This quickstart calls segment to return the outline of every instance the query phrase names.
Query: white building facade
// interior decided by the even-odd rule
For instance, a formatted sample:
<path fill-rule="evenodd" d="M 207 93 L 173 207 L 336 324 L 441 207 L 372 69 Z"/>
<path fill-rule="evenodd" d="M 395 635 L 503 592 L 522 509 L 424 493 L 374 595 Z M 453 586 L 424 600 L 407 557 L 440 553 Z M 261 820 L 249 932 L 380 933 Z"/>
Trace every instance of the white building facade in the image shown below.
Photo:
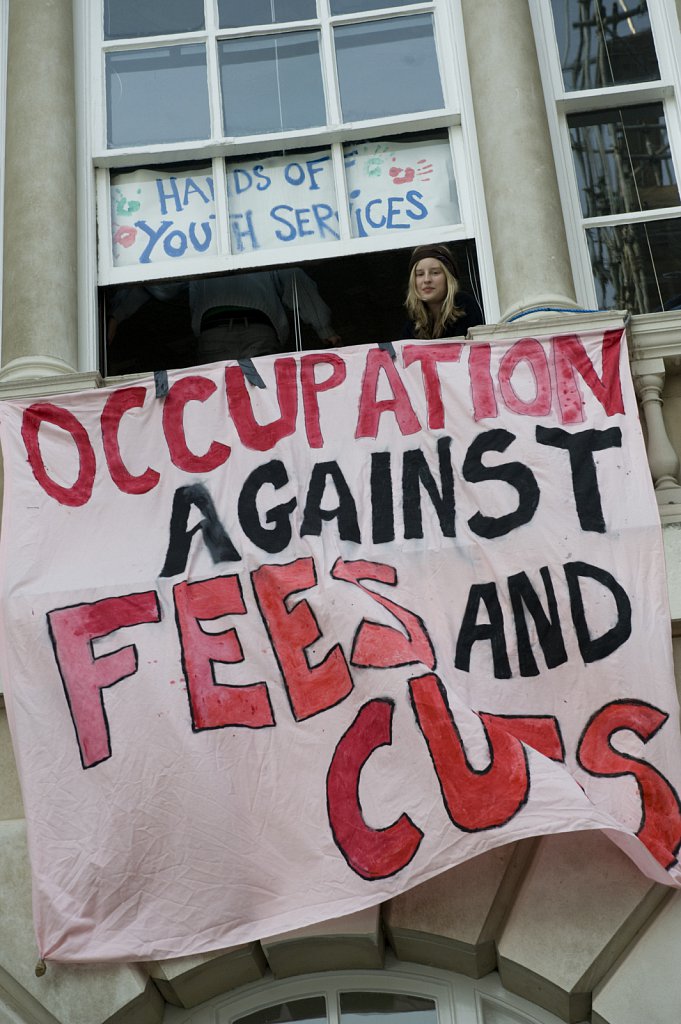
<path fill-rule="evenodd" d="M 150 291 L 145 307 L 106 336 L 121 296 L 133 287 L 296 263 L 317 282 L 345 344 L 398 338 L 409 250 L 420 243 L 447 242 L 456 256 L 464 289 L 476 295 L 486 318 L 480 333 L 511 342 L 533 330 L 587 330 L 613 309 L 627 313 L 630 350 L 667 550 L 673 636 L 681 635 L 681 220 L 681 1 L 623 0 L 608 5 L 582 0 L 171 0 L 0 0 L 1 398 L 82 390 L 166 367 L 192 365 L 192 336 L 187 309 L 164 306 Z M 22 804 L 4 708 L 0 708 L 0 1019 L 17 1024 L 148 1024 L 316 1021 L 402 1015 L 401 1024 L 556 1024 L 673 1024 L 681 1019 L 681 895 L 649 881 L 600 833 L 554 836 L 503 847 L 452 870 L 386 904 L 327 924 L 206 955 L 158 963 L 79 968 L 37 964 Z"/>

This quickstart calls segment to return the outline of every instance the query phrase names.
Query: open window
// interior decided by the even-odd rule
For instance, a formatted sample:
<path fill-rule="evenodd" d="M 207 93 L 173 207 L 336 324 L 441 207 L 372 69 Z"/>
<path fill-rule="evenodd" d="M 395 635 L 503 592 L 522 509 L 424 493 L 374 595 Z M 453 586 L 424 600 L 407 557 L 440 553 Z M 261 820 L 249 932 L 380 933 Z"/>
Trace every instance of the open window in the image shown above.
<path fill-rule="evenodd" d="M 404 326 L 407 319 L 403 304 L 406 292 L 409 250 L 397 249 L 301 263 L 300 267 L 314 282 L 322 299 L 331 310 L 331 321 L 344 346 L 397 340 L 404 336 Z M 117 324 L 115 337 L 102 353 L 103 365 L 108 376 L 190 366 L 197 362 L 197 339 L 193 328 L 189 289 L 170 290 L 170 296 L 152 285 L 145 291 L 148 298 L 134 313 Z M 475 245 L 472 241 L 454 241 L 449 244 L 460 271 L 460 285 L 462 290 L 474 295 L 482 306 Z M 282 348 L 287 351 L 318 348 L 322 344 L 312 328 L 293 308 L 288 312 L 289 332 Z M 109 324 L 111 311 L 116 309 L 120 295 L 129 289 L 125 286 L 110 286 L 103 290 L 104 320 Z"/>
<path fill-rule="evenodd" d="M 265 0 L 245 5 L 239 0 L 194 0 L 184 3 L 149 0 L 142 11 L 133 0 L 98 0 L 92 40 L 104 104 L 93 112 L 94 163 L 97 180 L 98 272 L 102 336 L 121 287 L 150 287 L 150 300 L 117 328 L 113 345 L 101 345 L 102 365 L 107 375 L 189 363 L 196 338 L 186 300 L 161 301 L 153 292 L 154 283 L 299 266 L 316 282 L 344 344 L 399 338 L 409 249 L 421 243 L 448 242 L 454 248 L 462 270 L 462 287 L 480 297 L 470 163 L 461 100 L 465 63 L 458 3 L 441 0 Z M 302 346 L 318 344 L 303 327 Z"/>

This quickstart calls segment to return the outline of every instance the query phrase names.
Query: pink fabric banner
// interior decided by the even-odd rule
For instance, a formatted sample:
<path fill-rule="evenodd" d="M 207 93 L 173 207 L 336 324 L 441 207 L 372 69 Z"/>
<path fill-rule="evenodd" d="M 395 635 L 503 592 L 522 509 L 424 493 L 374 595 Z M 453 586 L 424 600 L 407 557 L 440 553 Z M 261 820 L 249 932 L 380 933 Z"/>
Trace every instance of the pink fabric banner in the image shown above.
<path fill-rule="evenodd" d="M 2 537 L 2 676 L 26 808 L 39 953 L 57 961 L 153 960 L 213 950 L 343 915 L 379 903 L 470 857 L 522 837 L 595 828 L 605 830 L 650 878 L 679 887 L 681 750 L 660 529 L 620 325 L 592 334 L 524 338 L 514 343 L 403 343 L 257 359 L 261 389 L 234 362 L 169 372 L 167 397 L 156 398 L 152 381 L 48 399 L 9 400 L 0 406 L 6 479 Z"/>

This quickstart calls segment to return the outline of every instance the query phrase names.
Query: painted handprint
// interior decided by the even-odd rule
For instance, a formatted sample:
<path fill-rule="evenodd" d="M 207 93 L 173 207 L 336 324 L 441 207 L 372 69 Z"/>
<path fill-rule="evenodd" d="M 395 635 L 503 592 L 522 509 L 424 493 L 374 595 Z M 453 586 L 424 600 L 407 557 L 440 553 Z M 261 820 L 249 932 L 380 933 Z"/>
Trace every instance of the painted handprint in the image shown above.
<path fill-rule="evenodd" d="M 394 166 L 389 169 L 389 175 L 392 179 L 394 184 L 398 185 L 411 183 L 417 176 L 420 180 L 429 181 L 433 170 L 432 164 L 428 163 L 424 157 L 417 161 L 416 167 L 404 167 Z M 397 157 L 392 157 L 394 163 Z"/>
<path fill-rule="evenodd" d="M 139 201 L 133 199 L 129 200 L 119 188 L 115 188 L 113 199 L 113 206 L 116 215 L 121 216 L 130 215 L 139 211 L 141 205 Z M 138 188 L 138 193 L 141 191 Z"/>

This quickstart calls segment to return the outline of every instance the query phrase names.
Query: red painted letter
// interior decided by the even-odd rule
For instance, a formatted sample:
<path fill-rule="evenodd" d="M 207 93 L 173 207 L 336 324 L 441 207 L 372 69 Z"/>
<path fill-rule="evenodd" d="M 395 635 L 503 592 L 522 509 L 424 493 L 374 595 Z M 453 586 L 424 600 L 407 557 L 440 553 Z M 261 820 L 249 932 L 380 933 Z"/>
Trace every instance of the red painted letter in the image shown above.
<path fill-rule="evenodd" d="M 327 776 L 327 800 L 329 819 L 335 842 L 351 868 L 360 876 L 367 879 L 379 879 L 393 875 L 407 865 L 418 850 L 423 834 L 405 813 L 395 823 L 384 829 L 371 828 L 364 820 L 359 801 L 359 781 L 362 768 L 374 750 L 392 742 L 392 728 L 393 702 L 389 700 L 372 700 L 362 707 L 353 723 L 338 743 Z"/>
<path fill-rule="evenodd" d="M 552 399 L 551 380 L 547 356 L 541 344 L 535 339 L 527 338 L 513 344 L 501 359 L 499 370 L 499 384 L 502 397 L 506 406 L 509 410 L 518 414 L 540 417 L 548 415 L 551 409 Z M 521 397 L 514 388 L 512 380 L 514 372 L 519 363 L 523 361 L 527 362 L 534 378 L 535 395 L 528 399 Z"/>
<path fill-rule="evenodd" d="M 498 417 L 498 409 L 491 372 L 491 346 L 487 343 L 474 344 L 469 345 L 469 373 L 475 420 Z"/>
<path fill-rule="evenodd" d="M 408 367 L 414 362 L 420 362 L 427 405 L 428 428 L 433 429 L 443 429 L 445 421 L 440 382 L 437 370 L 437 362 L 459 362 L 463 346 L 459 343 L 447 342 L 440 344 L 433 344 L 424 346 L 406 345 L 403 350 L 404 367 Z"/>
<path fill-rule="evenodd" d="M 608 416 L 624 412 L 619 371 L 620 347 L 622 330 L 618 328 L 605 331 L 602 346 L 602 378 L 599 378 L 580 338 L 575 335 L 556 337 L 553 342 L 554 360 L 559 406 L 563 423 L 578 423 L 584 419 L 583 402 L 576 376 L 577 370 Z"/>
<path fill-rule="evenodd" d="M 70 411 L 49 403 L 36 403 L 25 411 L 22 423 L 22 434 L 30 465 L 36 480 L 48 495 L 56 499 L 60 504 L 72 507 L 78 507 L 86 504 L 92 493 L 95 478 L 96 464 L 95 454 L 86 429 Z M 39 442 L 39 429 L 44 422 L 60 428 L 70 434 L 78 450 L 79 470 L 77 478 L 71 487 L 67 487 L 53 480 L 48 473 L 43 460 Z"/>
<path fill-rule="evenodd" d="M 232 575 L 192 583 L 182 582 L 174 587 L 174 598 L 193 727 L 194 731 L 235 726 L 258 728 L 275 724 L 266 683 L 260 682 L 248 685 L 227 685 L 218 683 L 215 678 L 214 664 L 237 664 L 243 661 L 243 653 L 236 631 L 231 629 L 219 634 L 203 632 L 200 622 L 232 614 L 242 614 L 246 612 L 238 576 Z"/>
<path fill-rule="evenodd" d="M 317 583 L 313 560 L 305 557 L 287 565 L 263 565 L 251 574 L 256 598 L 284 679 L 291 707 L 296 720 L 304 720 L 337 704 L 349 694 L 353 687 L 352 679 L 340 645 L 333 647 L 318 665 L 310 667 L 305 649 L 319 639 L 321 633 L 308 603 L 303 599 L 289 611 L 285 602 L 290 595 L 310 588 Z"/>
<path fill-rule="evenodd" d="M 446 809 L 453 823 L 463 831 L 474 832 L 501 826 L 513 818 L 527 801 L 530 783 L 526 754 L 521 742 L 507 730 L 492 716 L 484 723 L 490 752 L 490 764 L 482 770 L 473 769 L 468 761 L 460 735 L 451 713 L 444 688 L 436 675 L 429 674 L 409 681 L 415 716 L 428 746 L 441 789 Z"/>
<path fill-rule="evenodd" d="M 661 864 L 668 869 L 675 863 L 681 842 L 681 808 L 676 791 L 658 770 L 646 762 L 615 750 L 611 744 L 612 735 L 621 730 L 631 731 L 644 742 L 650 741 L 667 720 L 669 715 L 643 701 L 621 700 L 604 706 L 592 716 L 584 731 L 577 750 L 577 761 L 590 775 L 610 777 L 633 776 L 638 786 L 642 804 L 642 821 L 637 833 L 639 838 Z"/>
<path fill-rule="evenodd" d="M 121 419 L 126 412 L 134 408 L 141 408 L 144 404 L 147 389 L 141 387 L 130 387 L 114 391 L 106 401 L 101 418 L 101 426 L 104 451 L 112 480 L 121 491 L 132 494 L 143 494 L 154 488 L 160 479 L 159 473 L 149 467 L 140 475 L 132 475 L 123 462 L 118 442 L 118 431 Z"/>
<path fill-rule="evenodd" d="M 138 665 L 137 650 L 133 644 L 112 653 L 95 658 L 91 642 L 121 628 L 160 621 L 160 611 L 155 590 L 142 593 L 104 599 L 96 602 L 54 610 L 47 614 L 49 632 L 75 728 L 83 767 L 88 768 L 109 758 L 111 751 L 108 723 L 101 691 L 136 673 Z"/>
<path fill-rule="evenodd" d="M 163 427 L 171 459 L 178 468 L 191 473 L 199 473 L 208 472 L 222 465 L 229 457 L 231 449 L 226 445 L 214 440 L 205 454 L 197 455 L 188 448 L 184 431 L 184 412 L 186 404 L 191 401 L 205 402 L 217 389 L 215 383 L 208 378 L 196 376 L 179 378 L 172 386 L 164 401 L 163 414 Z"/>
<path fill-rule="evenodd" d="M 352 583 L 391 613 L 404 628 L 406 635 L 392 627 L 363 619 L 356 633 L 351 656 L 351 664 L 361 667 L 384 668 L 420 663 L 431 669 L 435 668 L 435 654 L 422 620 L 412 612 L 365 587 L 360 581 L 368 579 L 394 586 L 397 582 L 397 573 L 393 566 L 363 560 L 348 562 L 338 559 L 334 565 L 331 574 L 334 578 Z"/>
<path fill-rule="evenodd" d="M 291 358 L 278 358 L 274 364 L 280 417 L 268 424 L 262 425 L 256 421 L 250 396 L 243 372 L 239 366 L 226 366 L 225 377 L 229 411 L 240 439 L 245 446 L 253 450 L 262 451 L 271 450 L 282 438 L 290 436 L 295 431 L 298 406 L 298 399 L 296 377 L 296 361 Z"/>
<path fill-rule="evenodd" d="M 355 437 L 377 437 L 381 414 L 388 411 L 392 412 L 403 436 L 420 431 L 421 426 L 413 409 L 406 389 L 400 378 L 388 352 L 377 348 L 368 349 L 360 397 L 358 421 Z M 377 395 L 379 374 L 382 369 L 392 392 L 392 398 L 378 400 Z"/>
<path fill-rule="evenodd" d="M 320 425 L 320 413 L 317 395 L 321 392 L 329 390 L 338 386 L 346 379 L 346 367 L 344 361 L 339 355 L 333 353 L 304 355 L 301 359 L 301 383 L 306 430 L 308 442 L 311 448 L 319 448 L 323 446 L 323 438 Z M 325 364 L 333 368 L 331 373 L 325 380 L 318 382 L 315 378 L 315 366 Z"/>

